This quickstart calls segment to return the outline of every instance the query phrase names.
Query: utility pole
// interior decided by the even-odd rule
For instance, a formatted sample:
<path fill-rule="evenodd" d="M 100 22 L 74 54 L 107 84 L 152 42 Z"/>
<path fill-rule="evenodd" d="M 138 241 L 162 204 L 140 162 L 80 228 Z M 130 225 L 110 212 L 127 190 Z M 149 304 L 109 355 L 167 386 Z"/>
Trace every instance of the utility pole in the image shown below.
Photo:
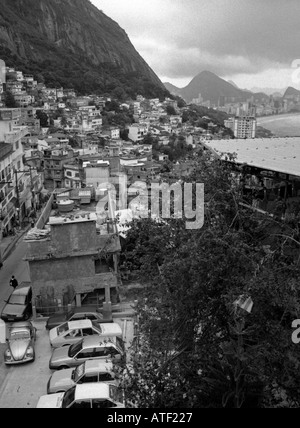
<path fill-rule="evenodd" d="M 18 173 L 21 171 L 17 171 L 15 168 L 14 172 L 15 176 L 16 189 L 17 201 L 17 208 L 20 208 L 19 190 L 18 183 Z"/>
<path fill-rule="evenodd" d="M 19 170 L 18 172 L 15 168 L 14 171 L 15 177 L 16 187 L 15 185 L 17 201 L 16 208 L 17 215 L 18 227 L 20 227 L 21 229 L 20 208 L 20 195 L 18 183 L 18 176 Z"/>

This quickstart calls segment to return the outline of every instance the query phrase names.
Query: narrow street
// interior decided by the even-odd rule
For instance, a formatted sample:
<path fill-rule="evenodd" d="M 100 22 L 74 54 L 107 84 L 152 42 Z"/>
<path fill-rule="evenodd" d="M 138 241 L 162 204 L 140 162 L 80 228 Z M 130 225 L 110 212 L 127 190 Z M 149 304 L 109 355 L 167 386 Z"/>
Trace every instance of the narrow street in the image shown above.
<path fill-rule="evenodd" d="M 25 256 L 27 249 L 27 244 L 22 241 L 21 240 L 12 253 L 4 263 L 3 267 L 0 271 L 0 313 L 5 305 L 5 300 L 7 300 L 13 290 L 9 287 L 9 282 L 12 275 L 16 275 L 15 276 L 20 284 L 23 281 L 30 281 L 29 272 L 27 264 L 23 259 Z M 3 352 L 7 345 L 0 345 L 0 387 L 3 385 L 9 372 L 9 370 L 5 366 L 3 362 Z"/>
<path fill-rule="evenodd" d="M 36 359 L 33 363 L 9 367 L 5 366 L 3 359 L 3 355 L 6 345 L 0 345 L 0 408 L 35 408 L 37 404 L 39 397 L 46 394 L 47 390 L 47 383 L 52 373 L 49 369 L 49 361 L 52 351 L 49 342 L 49 334 L 45 327 L 45 321 L 37 321 L 33 324 L 37 329 L 37 339 L 35 345 L 36 355 Z M 9 281 L 12 275 L 15 275 L 19 282 L 30 281 L 27 263 L 23 261 L 27 250 L 27 244 L 21 241 L 9 258 L 5 262 L 3 267 L 0 272 L 0 311 L 4 305 L 4 301 L 8 298 L 12 291 L 9 286 Z M 123 331 L 123 336 L 127 350 L 131 346 L 134 335 L 134 320 L 130 317 L 123 317 L 120 313 L 120 317 L 114 320 L 119 324 Z"/>
<path fill-rule="evenodd" d="M 18 279 L 19 284 L 23 281 L 30 281 L 29 272 L 27 262 L 23 261 L 27 251 L 27 245 L 25 242 L 21 241 L 13 252 L 5 262 L 0 272 L 0 311 L 2 311 L 4 305 L 4 301 L 11 295 L 12 290 L 9 286 L 9 282 L 12 275 L 13 275 Z"/>

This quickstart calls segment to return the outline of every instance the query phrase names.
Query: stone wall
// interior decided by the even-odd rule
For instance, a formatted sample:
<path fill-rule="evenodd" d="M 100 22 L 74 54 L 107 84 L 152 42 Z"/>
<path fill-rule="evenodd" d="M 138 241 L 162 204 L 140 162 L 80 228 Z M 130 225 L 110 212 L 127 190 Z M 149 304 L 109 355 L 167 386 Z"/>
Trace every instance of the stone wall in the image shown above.
<path fill-rule="evenodd" d="M 95 275 L 95 261 L 92 256 L 85 257 L 75 257 L 60 259 L 54 259 L 34 261 L 29 262 L 34 301 L 41 295 L 48 306 L 58 306 L 59 303 L 65 305 L 72 302 L 76 294 L 83 294 L 92 292 L 96 289 L 109 289 L 114 287 L 118 287 L 118 279 L 116 275 L 111 272 Z"/>

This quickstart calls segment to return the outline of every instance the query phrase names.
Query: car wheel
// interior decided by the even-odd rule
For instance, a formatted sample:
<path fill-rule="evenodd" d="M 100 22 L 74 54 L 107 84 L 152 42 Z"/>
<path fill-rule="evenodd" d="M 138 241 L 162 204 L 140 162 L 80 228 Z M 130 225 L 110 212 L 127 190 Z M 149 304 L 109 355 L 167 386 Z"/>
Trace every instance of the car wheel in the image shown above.
<path fill-rule="evenodd" d="M 26 315 L 25 313 L 24 320 L 27 321 L 28 321 L 30 317 L 31 316 L 27 313 Z"/>

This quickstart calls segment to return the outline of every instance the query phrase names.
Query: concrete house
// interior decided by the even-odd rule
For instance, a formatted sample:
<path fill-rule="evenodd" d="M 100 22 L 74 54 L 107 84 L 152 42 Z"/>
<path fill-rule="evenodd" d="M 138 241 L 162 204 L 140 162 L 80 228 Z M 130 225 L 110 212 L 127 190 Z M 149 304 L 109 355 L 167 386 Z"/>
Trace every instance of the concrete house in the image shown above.
<path fill-rule="evenodd" d="M 28 249 L 26 260 L 28 261 L 33 292 L 33 302 L 35 311 L 46 313 L 49 311 L 54 312 L 61 306 L 65 307 L 69 304 L 84 305 L 87 298 L 96 293 L 109 305 L 118 289 L 118 256 L 121 248 L 116 225 L 113 220 L 114 216 L 114 210 L 108 194 L 108 212 L 104 208 L 104 204 L 98 204 L 95 211 L 74 211 L 64 215 L 53 215 L 51 209 L 53 194 L 44 213 L 37 224 L 37 228 L 27 234 L 26 238 Z M 40 231 L 45 225 L 46 229 Z M 42 234 L 38 237 L 39 230 Z"/>

